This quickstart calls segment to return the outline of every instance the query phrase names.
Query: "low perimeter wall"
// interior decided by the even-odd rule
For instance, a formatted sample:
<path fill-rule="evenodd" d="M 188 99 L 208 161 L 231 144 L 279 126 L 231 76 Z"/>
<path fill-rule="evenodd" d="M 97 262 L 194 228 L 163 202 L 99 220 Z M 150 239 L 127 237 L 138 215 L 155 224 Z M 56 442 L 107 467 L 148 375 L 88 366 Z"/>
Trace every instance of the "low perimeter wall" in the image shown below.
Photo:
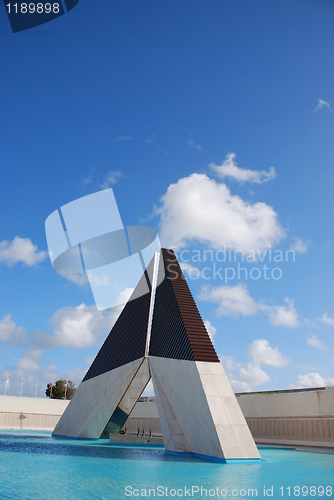
<path fill-rule="evenodd" d="M 272 444 L 302 446 L 310 446 L 334 448 L 334 388 L 321 388 L 314 389 L 283 391 L 264 393 L 248 393 L 236 395 L 242 411 L 246 419 L 252 434 L 257 444 Z"/>
<path fill-rule="evenodd" d="M 239 404 L 257 444 L 272 444 L 294 446 L 314 446 L 334 449 L 334 388 L 300 389 L 302 390 L 236 394 Z M 0 428 L 7 429 L 53 430 L 70 401 L 4 396 L 0 396 Z M 125 425 L 128 432 L 136 433 L 140 428 L 140 434 L 144 430 L 146 434 L 151 431 L 153 435 L 161 435 L 161 430 L 156 403 L 152 402 L 138 402 Z"/>
<path fill-rule="evenodd" d="M 47 398 L 35 398 L 8 396 L 0 396 L 0 429 L 14 429 L 37 430 L 53 430 L 70 401 L 49 399 Z"/>
<path fill-rule="evenodd" d="M 159 418 L 157 406 L 155 401 L 151 401 L 149 402 L 138 402 L 123 427 L 123 431 L 124 430 L 131 433 L 137 433 L 139 428 L 140 433 L 144 432 L 145 434 L 149 434 L 151 430 L 152 435 L 157 436 L 162 436 L 162 432 Z"/>

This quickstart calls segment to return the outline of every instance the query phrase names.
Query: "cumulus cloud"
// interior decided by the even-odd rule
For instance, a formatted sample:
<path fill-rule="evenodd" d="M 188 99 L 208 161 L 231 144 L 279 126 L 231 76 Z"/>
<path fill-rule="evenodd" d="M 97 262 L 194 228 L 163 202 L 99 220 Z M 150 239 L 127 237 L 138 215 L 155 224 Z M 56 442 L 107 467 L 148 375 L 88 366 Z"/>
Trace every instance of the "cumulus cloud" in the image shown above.
<path fill-rule="evenodd" d="M 209 320 L 205 320 L 204 323 L 205 326 L 210 338 L 213 344 L 215 333 L 216 335 L 217 330 L 218 329 L 214 327 Z"/>
<path fill-rule="evenodd" d="M 224 367 L 227 371 L 234 371 L 236 368 L 236 364 L 234 358 L 231 356 L 220 356 L 221 361 Z"/>
<path fill-rule="evenodd" d="M 273 348 L 269 344 L 268 340 L 262 339 L 255 339 L 252 343 L 248 348 L 248 353 L 252 358 L 254 364 L 258 365 L 262 365 L 264 364 L 275 367 L 283 367 L 288 364 L 288 360 L 282 355 L 277 347 Z"/>
<path fill-rule="evenodd" d="M 263 370 L 262 365 L 266 365 L 278 368 L 283 368 L 288 364 L 288 360 L 282 355 L 277 347 L 272 348 L 267 339 L 255 339 L 248 348 L 248 354 L 253 360 L 247 364 L 236 363 L 232 356 L 221 356 L 223 366 L 227 370 L 230 382 L 234 391 L 248 392 L 271 381 L 271 379 L 267 372 Z"/>
<path fill-rule="evenodd" d="M 49 382 L 54 382 L 60 379 L 59 373 L 57 369 L 55 364 L 50 364 L 52 365 L 48 365 L 44 372 L 45 379 Z"/>
<path fill-rule="evenodd" d="M 21 358 L 18 361 L 16 365 L 16 369 L 25 372 L 31 372 L 36 373 L 40 371 L 41 371 L 40 364 L 40 360 L 43 354 L 43 351 L 39 349 L 35 349 L 37 350 L 32 350 L 25 352 Z"/>
<path fill-rule="evenodd" d="M 230 374 L 229 378 L 232 387 L 234 391 L 247 392 L 252 391 L 254 387 L 260 386 L 267 383 L 271 380 L 269 375 L 262 369 L 260 365 L 250 363 L 245 366 L 239 366 L 239 371 L 237 375 L 233 374 Z"/>
<path fill-rule="evenodd" d="M 125 288 L 124 290 L 120 292 L 116 299 L 115 306 L 120 306 L 126 304 L 129 299 L 131 296 L 134 290 L 134 288 Z"/>
<path fill-rule="evenodd" d="M 330 326 L 334 326 L 334 318 L 328 316 L 326 311 L 326 314 L 325 312 L 321 318 L 320 317 L 320 321 L 321 321 L 326 324 Z"/>
<path fill-rule="evenodd" d="M 250 182 L 260 184 L 270 181 L 276 177 L 276 172 L 274 167 L 270 167 L 268 172 L 264 171 L 252 170 L 238 167 L 235 161 L 236 155 L 235 153 L 231 153 L 226 156 L 225 161 L 220 165 L 216 165 L 212 163 L 208 166 L 221 178 L 229 177 L 234 179 L 240 182 Z"/>
<path fill-rule="evenodd" d="M 299 374 L 297 380 L 290 384 L 290 388 L 306 388 L 317 387 L 334 386 L 334 378 L 327 378 L 322 376 L 317 372 L 312 372 L 305 374 Z"/>
<path fill-rule="evenodd" d="M 321 99 L 319 99 L 316 108 L 314 110 L 315 112 L 321 110 L 323 108 L 327 108 L 331 113 L 332 111 L 332 110 L 329 102 L 325 101 Z"/>
<path fill-rule="evenodd" d="M 305 242 L 300 238 L 296 238 L 294 242 L 290 247 L 290 249 L 302 254 L 306 252 L 307 252 L 309 244 L 306 242 Z"/>
<path fill-rule="evenodd" d="M 58 275 L 59 274 L 65 279 L 71 282 L 80 286 L 85 286 L 88 282 L 87 274 L 85 273 L 68 273 L 65 271 L 58 271 Z"/>
<path fill-rule="evenodd" d="M 286 297 L 283 301 L 287 304 L 284 306 L 262 306 L 262 310 L 269 315 L 269 321 L 272 325 L 277 326 L 282 326 L 288 328 L 296 328 L 300 326 L 300 322 L 297 311 L 294 306 L 294 301 Z"/>
<path fill-rule="evenodd" d="M 198 143 L 197 143 L 193 140 L 191 139 L 187 141 L 187 143 L 190 148 L 197 149 L 199 151 L 203 150 L 202 149 L 202 146 Z"/>
<path fill-rule="evenodd" d="M 183 273 L 191 278 L 198 276 L 200 273 L 199 269 L 192 265 L 188 263 L 184 262 L 181 261 L 180 264 L 181 269 Z"/>
<path fill-rule="evenodd" d="M 102 183 L 98 186 L 102 189 L 106 189 L 110 188 L 113 184 L 115 184 L 121 179 L 123 175 L 121 171 L 119 170 L 115 171 L 109 171 L 105 176 L 103 183 Z"/>
<path fill-rule="evenodd" d="M 219 305 L 215 312 L 219 316 L 232 316 L 237 317 L 240 315 L 247 316 L 251 316 L 256 314 L 258 310 L 258 305 L 250 295 L 246 285 L 242 284 L 239 284 L 234 287 L 228 286 L 215 287 L 211 289 L 207 286 L 203 286 L 198 297 L 199 300 L 218 303 Z"/>
<path fill-rule="evenodd" d="M 307 340 L 307 343 L 308 345 L 316 348 L 323 351 L 326 351 L 327 349 L 326 345 L 315 335 L 311 335 Z"/>
<path fill-rule="evenodd" d="M 244 316 L 255 316 L 260 310 L 268 315 L 269 321 L 273 326 L 281 326 L 291 328 L 296 328 L 300 325 L 300 321 L 292 300 L 286 297 L 284 301 L 287 305 L 278 306 L 265 305 L 263 301 L 256 301 L 251 297 L 245 284 L 241 283 L 233 287 L 229 285 L 211 288 L 207 286 L 203 286 L 198 296 L 199 300 L 217 303 L 218 307 L 215 311 L 218 316 L 231 316 L 237 318 L 241 315 Z"/>
<path fill-rule="evenodd" d="M 67 371 L 64 378 L 66 379 L 64 380 L 70 380 L 75 383 L 76 386 L 79 387 L 78 386 L 86 374 L 87 370 L 83 369 L 74 369 L 76 370 L 71 370 Z"/>
<path fill-rule="evenodd" d="M 29 238 L 21 238 L 17 236 L 11 241 L 3 240 L 0 244 L 0 262 L 4 263 L 8 266 L 13 266 L 17 263 L 21 262 L 27 266 L 32 266 L 46 259 L 48 253 L 44 251 L 39 251 L 37 246 L 33 244 Z"/>
<path fill-rule="evenodd" d="M 35 335 L 35 342 L 38 346 L 51 348 L 58 347 L 73 347 L 80 348 L 92 346 L 100 342 L 102 336 L 108 333 L 114 324 L 121 310 L 114 308 L 108 312 L 97 311 L 96 306 L 88 306 L 83 303 L 76 307 L 67 307 L 59 309 L 55 312 L 50 320 L 50 324 L 53 331 L 53 335 L 41 332 Z"/>
<path fill-rule="evenodd" d="M 204 174 L 193 174 L 188 177 L 179 179 L 176 183 L 169 186 L 166 193 L 162 196 L 160 206 L 155 208 L 156 213 L 160 216 L 160 238 L 163 245 L 178 248 L 185 247 L 191 240 L 206 244 L 215 249 L 221 249 L 229 245 L 232 249 L 246 251 L 250 249 L 257 251 L 264 251 L 278 243 L 286 235 L 279 223 L 277 214 L 272 207 L 260 201 L 254 204 L 246 202 L 236 195 L 232 195 L 229 189 L 225 184 L 217 182 Z"/>
<path fill-rule="evenodd" d="M 27 330 L 24 328 L 16 325 L 16 323 L 11 319 L 11 315 L 7 313 L 0 322 L 0 341 L 9 344 L 21 344 L 27 342 Z"/>

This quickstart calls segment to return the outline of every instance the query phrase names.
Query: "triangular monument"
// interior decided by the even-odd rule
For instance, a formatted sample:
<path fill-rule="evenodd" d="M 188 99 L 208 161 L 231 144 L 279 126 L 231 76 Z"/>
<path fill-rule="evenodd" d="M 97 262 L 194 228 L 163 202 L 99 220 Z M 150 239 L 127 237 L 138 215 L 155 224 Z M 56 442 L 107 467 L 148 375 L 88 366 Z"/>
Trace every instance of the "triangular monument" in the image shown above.
<path fill-rule="evenodd" d="M 162 248 L 160 254 L 156 253 L 119 317 L 53 432 L 53 436 L 67 436 L 75 438 L 99 438 L 103 435 L 120 431 L 151 378 L 153 382 L 166 452 L 177 454 L 190 454 L 225 462 L 260 460 L 260 456 L 222 365 L 219 360 L 173 251 Z"/>

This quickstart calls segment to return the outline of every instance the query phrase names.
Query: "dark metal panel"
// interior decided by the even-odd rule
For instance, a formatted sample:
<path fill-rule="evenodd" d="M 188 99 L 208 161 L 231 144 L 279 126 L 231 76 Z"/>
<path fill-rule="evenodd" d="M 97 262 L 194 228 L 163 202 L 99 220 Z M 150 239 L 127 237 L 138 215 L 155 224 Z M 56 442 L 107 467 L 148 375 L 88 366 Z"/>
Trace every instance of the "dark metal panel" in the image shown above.
<path fill-rule="evenodd" d="M 165 280 L 157 287 L 153 317 L 149 354 L 154 356 L 197 361 L 220 362 L 203 322 L 173 250 L 162 249 L 162 256 L 165 269 Z"/>
<path fill-rule="evenodd" d="M 132 295 L 133 299 L 128 301 L 88 371 L 83 380 L 87 380 L 107 372 L 118 367 L 145 356 L 145 351 L 146 345 L 149 316 L 151 293 L 148 289 L 148 285 L 147 281 L 152 282 L 153 270 L 153 260 L 143 275 Z"/>
<path fill-rule="evenodd" d="M 167 274 L 165 278 L 157 288 L 156 292 L 151 333 L 149 354 L 153 356 L 165 357 L 179 359 L 194 360 L 187 334 L 180 312 L 171 282 Z"/>

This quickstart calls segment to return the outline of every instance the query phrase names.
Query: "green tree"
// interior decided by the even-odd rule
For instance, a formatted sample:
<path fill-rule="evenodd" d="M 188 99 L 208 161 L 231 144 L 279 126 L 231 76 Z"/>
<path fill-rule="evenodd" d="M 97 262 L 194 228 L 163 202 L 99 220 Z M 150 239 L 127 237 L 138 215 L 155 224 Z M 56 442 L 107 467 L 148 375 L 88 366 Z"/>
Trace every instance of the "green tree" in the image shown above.
<path fill-rule="evenodd" d="M 62 378 L 54 383 L 48 383 L 45 393 L 47 397 L 54 399 L 65 399 L 65 388 L 66 390 L 66 399 L 69 400 L 72 398 L 76 390 L 75 385 L 71 380 L 67 381 Z"/>

